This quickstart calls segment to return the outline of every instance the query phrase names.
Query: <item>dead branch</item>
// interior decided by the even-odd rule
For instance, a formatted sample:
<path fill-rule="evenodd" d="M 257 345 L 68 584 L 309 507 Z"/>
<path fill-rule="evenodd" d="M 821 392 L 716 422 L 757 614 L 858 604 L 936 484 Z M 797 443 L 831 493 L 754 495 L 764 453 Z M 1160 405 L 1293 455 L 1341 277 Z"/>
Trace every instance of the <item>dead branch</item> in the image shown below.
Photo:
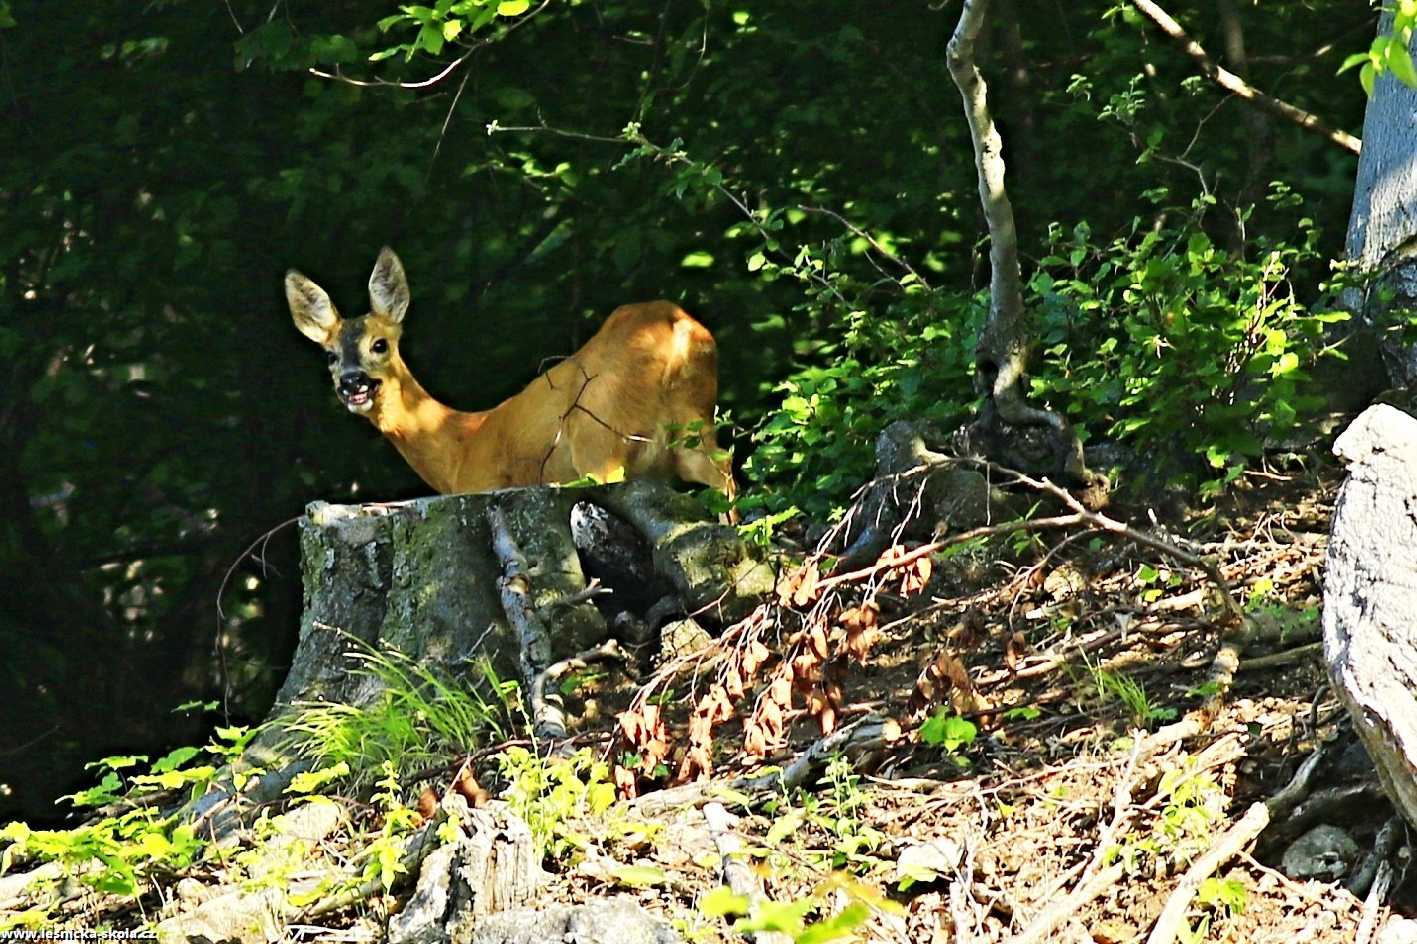
<path fill-rule="evenodd" d="M 721 872 L 725 885 L 752 904 L 762 903 L 766 896 L 758 876 L 742 857 L 742 842 L 733 831 L 735 819 L 719 802 L 708 802 L 702 807 L 702 812 L 721 862 Z M 777 932 L 764 931 L 745 935 L 751 941 L 761 944 L 788 944 L 790 936 Z"/>
<path fill-rule="evenodd" d="M 1027 929 L 1009 940 L 1006 944 L 1039 944 L 1048 939 L 1055 929 L 1083 907 L 1107 891 L 1123 877 L 1124 869 L 1122 863 L 1115 863 L 1099 872 L 1068 895 L 1045 908 Z"/>
<path fill-rule="evenodd" d="M 1286 666 L 1292 663 L 1304 661 L 1314 656 L 1321 656 L 1323 647 L 1322 641 L 1299 646 L 1280 652 L 1249 659 L 1238 667 L 1238 671 L 1247 672 Z"/>
<path fill-rule="evenodd" d="M 1270 820 L 1270 811 L 1265 803 L 1255 803 L 1247 811 L 1217 842 L 1191 865 L 1170 897 L 1147 940 L 1147 944 L 1172 944 L 1184 923 L 1190 905 L 1202 882 L 1241 851 L 1261 833 Z"/>
<path fill-rule="evenodd" d="M 546 697 L 547 686 L 569 672 L 583 669 L 593 663 L 613 660 L 626 661 L 626 656 L 615 639 L 610 639 L 600 645 L 548 666 L 537 674 L 530 687 L 529 703 L 535 731 L 539 737 L 559 740 L 567 736 L 567 729 L 563 707 L 559 696 Z"/>
<path fill-rule="evenodd" d="M 1217 64 L 1201 46 L 1193 40 L 1167 12 L 1151 0 L 1132 0 L 1133 5 L 1180 45 L 1184 51 L 1213 82 L 1245 101 L 1320 137 L 1356 155 L 1361 151 L 1361 139 L 1341 130 L 1331 128 L 1316 116 L 1307 111 L 1257 89 L 1238 76 Z"/>
<path fill-rule="evenodd" d="M 551 661 L 552 646 L 549 633 L 531 599 L 527 562 L 508 528 L 504 511 L 494 504 L 488 511 L 487 517 L 493 540 L 493 549 L 503 569 L 503 577 L 498 580 L 498 588 L 504 610 L 517 635 L 521 673 L 529 692 L 534 692 L 537 680 Z M 538 736 L 553 737 L 554 721 L 550 715 L 537 716 L 533 705 L 532 728 Z M 552 696 L 555 706 L 544 703 L 542 708 L 557 715 L 562 736 L 565 730 L 559 696 Z"/>

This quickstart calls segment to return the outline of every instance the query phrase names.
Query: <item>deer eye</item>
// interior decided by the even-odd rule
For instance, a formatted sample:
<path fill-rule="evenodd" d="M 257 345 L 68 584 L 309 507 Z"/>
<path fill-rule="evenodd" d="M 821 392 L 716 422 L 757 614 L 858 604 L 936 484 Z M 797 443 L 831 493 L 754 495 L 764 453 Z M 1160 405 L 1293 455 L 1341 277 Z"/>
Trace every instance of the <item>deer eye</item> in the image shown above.
<path fill-rule="evenodd" d="M 388 343 L 386 339 L 380 338 L 372 342 L 370 350 L 374 353 L 382 355 L 388 351 Z"/>
<path fill-rule="evenodd" d="M 332 351 L 326 351 L 327 361 L 332 367 L 338 360 L 338 356 L 336 352 Z"/>

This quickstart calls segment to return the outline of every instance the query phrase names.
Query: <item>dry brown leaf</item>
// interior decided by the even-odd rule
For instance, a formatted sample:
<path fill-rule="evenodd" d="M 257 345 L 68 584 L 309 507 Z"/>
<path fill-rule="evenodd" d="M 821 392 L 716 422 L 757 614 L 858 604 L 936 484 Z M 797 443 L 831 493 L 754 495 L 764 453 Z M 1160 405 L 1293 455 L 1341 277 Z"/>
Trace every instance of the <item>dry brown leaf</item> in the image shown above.
<path fill-rule="evenodd" d="M 430 787 L 425 787 L 421 792 L 418 798 L 416 808 L 419 815 L 425 822 L 434 816 L 439 805 L 439 795 Z"/>
<path fill-rule="evenodd" d="M 873 602 L 843 611 L 838 618 L 846 631 L 844 647 L 848 654 L 858 662 L 864 661 L 880 635 L 878 628 L 878 606 Z"/>
<path fill-rule="evenodd" d="M 902 595 L 908 597 L 925 589 L 933 572 L 934 567 L 933 560 L 927 555 L 914 561 L 903 570 L 901 589 Z"/>
<path fill-rule="evenodd" d="M 638 794 L 637 776 L 632 770 L 616 763 L 613 768 L 613 779 L 622 799 L 634 799 Z"/>
<path fill-rule="evenodd" d="M 491 799 L 491 794 L 477 781 L 469 766 L 464 766 L 459 777 L 453 784 L 453 790 L 464 798 L 470 808 L 485 808 Z"/>

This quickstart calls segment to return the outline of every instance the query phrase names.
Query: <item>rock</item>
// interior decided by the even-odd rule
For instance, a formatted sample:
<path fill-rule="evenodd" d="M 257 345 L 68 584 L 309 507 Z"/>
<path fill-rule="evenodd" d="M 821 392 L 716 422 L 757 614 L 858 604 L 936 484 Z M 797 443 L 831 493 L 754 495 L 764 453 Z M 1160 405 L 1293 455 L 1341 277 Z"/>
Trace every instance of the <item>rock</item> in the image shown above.
<path fill-rule="evenodd" d="M 1343 829 L 1327 824 L 1319 824 L 1295 840 L 1285 851 L 1281 861 L 1281 870 L 1289 877 L 1297 880 L 1312 879 L 1323 881 L 1338 881 L 1345 876 L 1359 855 L 1359 849 L 1356 843 Z"/>
<path fill-rule="evenodd" d="M 210 898 L 191 910 L 160 922 L 155 930 L 159 944 L 207 944 L 214 941 L 223 944 L 271 944 L 285 940 L 283 914 L 283 895 L 273 887 L 254 892 L 233 891 Z"/>
<path fill-rule="evenodd" d="M 1417 660 L 1417 564 L 1417 520 L 1413 513 L 1413 496 L 1417 494 L 1417 419 L 1381 403 L 1364 411 L 1337 440 L 1333 450 L 1348 467 L 1348 474 L 1336 498 L 1326 562 L 1322 617 L 1324 652 L 1335 693 L 1346 708 L 1386 791 L 1409 824 L 1417 824 Z"/>
<path fill-rule="evenodd" d="M 707 647 L 713 641 L 705 629 L 691 618 L 670 621 L 660 629 L 660 646 L 661 658 L 666 660 L 694 653 Z"/>
<path fill-rule="evenodd" d="M 572 906 L 555 905 L 542 909 L 520 909 L 502 912 L 482 919 L 465 933 L 452 936 L 452 944 L 549 944 L 553 942 L 573 942 L 577 944 L 681 944 L 683 938 L 666 922 L 649 914 L 627 895 Z"/>

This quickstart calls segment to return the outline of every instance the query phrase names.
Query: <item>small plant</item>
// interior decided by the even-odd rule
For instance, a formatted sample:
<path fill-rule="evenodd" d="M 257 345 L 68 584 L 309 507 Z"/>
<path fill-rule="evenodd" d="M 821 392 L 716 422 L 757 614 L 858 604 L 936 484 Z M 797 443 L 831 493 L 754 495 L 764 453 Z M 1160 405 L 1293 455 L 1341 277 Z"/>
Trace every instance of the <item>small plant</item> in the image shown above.
<path fill-rule="evenodd" d="M 856 940 L 874 910 L 899 915 L 904 911 L 899 904 L 886 898 L 876 891 L 844 875 L 835 874 L 822 881 L 807 896 L 788 902 L 761 901 L 753 902 L 725 887 L 717 888 L 699 900 L 699 910 L 711 918 L 734 918 L 733 929 L 739 934 L 770 932 L 787 935 L 794 944 L 826 944 L 833 941 Z M 846 904 L 829 916 L 818 920 L 809 920 L 809 915 L 844 899 Z"/>
<path fill-rule="evenodd" d="M 816 806 L 816 821 L 824 825 L 834 838 L 830 854 L 830 868 L 865 873 L 880 865 L 882 860 L 872 853 L 887 841 L 885 834 L 863 821 L 859 813 L 868 799 L 860 787 L 860 778 L 849 759 L 841 755 L 835 755 L 830 760 L 821 783 L 830 789 Z"/>
<path fill-rule="evenodd" d="M 1092 672 L 1098 699 L 1104 703 L 1115 701 L 1120 702 L 1126 709 L 1133 724 L 1137 727 L 1146 728 L 1159 721 L 1173 720 L 1178 715 L 1175 708 L 1159 708 L 1151 704 L 1143 683 L 1123 674 L 1095 667 Z"/>
<path fill-rule="evenodd" d="M 499 770 L 509 783 L 502 795 L 513 811 L 528 823 L 538 850 L 546 857 L 558 862 L 591 844 L 590 838 L 574 828 L 573 822 L 587 816 L 600 817 L 614 803 L 616 792 L 608 764 L 594 758 L 589 749 L 583 749 L 568 757 L 544 758 L 522 747 L 512 747 L 498 756 Z"/>
<path fill-rule="evenodd" d="M 1226 803 L 1224 791 L 1208 773 L 1197 769 L 1195 757 L 1184 756 L 1163 774 L 1156 793 L 1166 801 L 1141 834 L 1131 834 L 1107 854 L 1109 860 L 1120 857 L 1129 871 L 1139 871 L 1151 859 L 1160 859 L 1176 867 L 1184 867 L 1212 844 L 1214 828 Z M 1216 888 L 1217 894 L 1231 888 Z"/>
<path fill-rule="evenodd" d="M 218 762 L 239 754 L 254 733 L 246 728 L 218 728 L 212 741 L 203 748 L 181 747 L 150 763 L 144 755 L 107 756 L 87 766 L 102 773 L 97 785 L 60 799 L 84 809 L 134 807 L 123 812 L 99 816 L 71 830 L 36 830 L 21 822 L 11 822 L 0 830 L 0 874 L 6 873 L 16 861 L 60 862 L 67 875 L 100 892 L 123 896 L 136 896 L 152 877 L 180 871 L 196 860 L 206 846 L 191 825 L 180 823 L 176 816 L 159 817 L 145 801 L 163 791 L 184 791 L 192 797 L 205 790 L 215 772 Z M 41 908 L 0 918 L 0 930 L 47 924 L 48 914 Z"/>
<path fill-rule="evenodd" d="M 966 719 L 952 713 L 949 709 L 942 707 L 920 727 L 920 738 L 925 743 L 939 748 L 959 766 L 967 766 L 969 762 L 967 758 L 959 754 L 961 749 L 973 743 L 978 731 L 977 726 Z"/>
<path fill-rule="evenodd" d="M 374 681 L 379 693 L 366 704 L 358 706 L 329 702 L 300 704 L 291 716 L 279 722 L 293 749 L 329 768 L 344 764 L 357 780 L 381 769 L 386 760 L 409 766 L 429 765 L 446 756 L 473 752 L 490 736 L 502 737 L 502 721 L 514 696 L 515 684 L 501 682 L 487 663 L 482 668 L 493 696 L 487 698 L 395 650 L 376 652 L 366 648 L 350 654 L 360 665 L 354 671 Z"/>

